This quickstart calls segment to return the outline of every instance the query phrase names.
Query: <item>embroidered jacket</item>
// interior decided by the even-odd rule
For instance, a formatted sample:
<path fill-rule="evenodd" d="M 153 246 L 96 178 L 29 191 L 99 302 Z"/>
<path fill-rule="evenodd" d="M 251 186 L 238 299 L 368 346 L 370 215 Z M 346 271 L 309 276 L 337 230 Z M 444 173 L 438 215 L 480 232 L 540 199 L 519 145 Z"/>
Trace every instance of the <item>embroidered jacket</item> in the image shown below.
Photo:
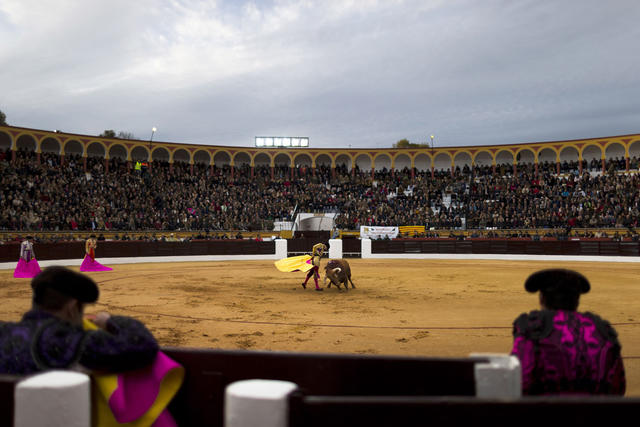
<path fill-rule="evenodd" d="M 546 394 L 614 394 L 623 395 L 626 387 L 625 375 L 620 346 L 616 332 L 610 324 L 595 314 L 558 310 L 542 310 L 520 315 L 513 324 L 514 343 L 512 353 L 518 357 L 522 366 L 522 378 L 523 394 L 529 395 Z"/>
<path fill-rule="evenodd" d="M 111 316 L 107 323 L 107 330 L 86 331 L 51 314 L 36 309 L 26 313 L 19 323 L 0 322 L 0 373 L 9 374 L 25 374 L 52 369 L 63 369 L 74 368 L 78 364 L 87 369 L 114 372 L 137 369 L 153 361 L 158 351 L 158 345 L 154 337 L 141 322 L 131 318 L 120 316 Z"/>

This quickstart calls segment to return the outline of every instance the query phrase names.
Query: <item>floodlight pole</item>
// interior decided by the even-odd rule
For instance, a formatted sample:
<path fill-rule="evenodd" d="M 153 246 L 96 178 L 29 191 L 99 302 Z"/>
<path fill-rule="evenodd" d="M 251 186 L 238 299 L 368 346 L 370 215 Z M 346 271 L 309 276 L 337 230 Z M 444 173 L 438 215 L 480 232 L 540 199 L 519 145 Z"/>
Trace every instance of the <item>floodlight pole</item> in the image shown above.
<path fill-rule="evenodd" d="M 151 169 L 152 157 L 152 143 L 153 137 L 157 129 L 156 127 L 152 127 L 152 131 L 149 142 L 149 169 Z"/>
<path fill-rule="evenodd" d="M 431 152 L 432 156 L 431 165 L 431 170 L 432 180 L 434 177 L 434 167 L 435 163 L 434 154 L 434 135 L 430 135 L 431 141 Z"/>
<path fill-rule="evenodd" d="M 154 127 L 153 126 L 152 131 L 149 142 L 149 146 L 151 149 L 151 145 L 152 143 L 153 137 L 157 129 L 158 128 Z"/>

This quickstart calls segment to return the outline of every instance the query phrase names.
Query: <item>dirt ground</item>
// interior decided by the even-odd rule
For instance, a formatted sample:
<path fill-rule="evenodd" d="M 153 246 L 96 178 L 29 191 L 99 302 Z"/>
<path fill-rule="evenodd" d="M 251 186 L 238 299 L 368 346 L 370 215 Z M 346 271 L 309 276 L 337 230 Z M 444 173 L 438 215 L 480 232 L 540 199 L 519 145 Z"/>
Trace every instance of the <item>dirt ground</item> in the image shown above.
<path fill-rule="evenodd" d="M 571 263 L 561 262 L 402 260 L 370 260 L 354 259 L 350 261 L 356 288 L 347 292 L 332 288 L 316 293 L 311 279 L 305 291 L 301 286 L 305 273 L 280 273 L 270 261 L 249 261 L 114 265 L 114 271 L 89 273 L 100 284 L 101 294 L 99 303 L 88 307 L 87 313 L 102 311 L 137 317 L 148 325 L 162 345 L 216 348 L 462 357 L 474 352 L 509 353 L 512 344 L 511 323 L 521 313 L 538 308 L 537 296 L 524 292 L 523 283 L 529 274 L 542 268 L 557 267 L 572 268 L 585 274 L 592 283 L 592 291 L 581 298 L 580 310 L 594 312 L 611 322 L 619 333 L 628 380 L 627 395 L 640 396 L 640 288 L 637 265 L 632 263 Z M 29 279 L 13 279 L 11 270 L 0 270 L 0 296 L 4 302 L 0 310 L 0 320 L 15 321 L 30 307 Z"/>

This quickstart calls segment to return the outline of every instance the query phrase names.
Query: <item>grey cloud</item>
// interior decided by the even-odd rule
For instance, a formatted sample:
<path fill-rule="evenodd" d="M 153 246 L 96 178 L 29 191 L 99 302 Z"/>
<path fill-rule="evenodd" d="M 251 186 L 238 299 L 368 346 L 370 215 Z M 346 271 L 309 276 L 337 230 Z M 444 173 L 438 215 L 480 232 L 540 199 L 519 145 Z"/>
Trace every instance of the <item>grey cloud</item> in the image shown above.
<path fill-rule="evenodd" d="M 79 133 L 98 133 L 107 128 L 130 131 L 144 139 L 152 126 L 156 126 L 158 140 L 230 145 L 250 145 L 255 134 L 306 135 L 318 146 L 386 147 L 403 137 L 421 143 L 434 133 L 438 145 L 494 144 L 637 133 L 640 92 L 638 47 L 640 4 L 630 1 L 601 2 L 591 1 L 470 1 L 423 2 L 417 1 L 356 3 L 353 9 L 342 10 L 343 2 L 302 3 L 291 1 L 256 3 L 258 20 L 244 14 L 246 3 L 221 2 L 213 9 L 187 2 L 122 2 L 95 10 L 80 6 L 62 11 L 55 26 L 35 20 L 32 28 L 10 26 L 7 15 L 0 12 L 0 34 L 9 34 L 10 45 L 0 45 L 0 76 L 0 107 L 13 125 L 41 128 L 56 128 Z"/>

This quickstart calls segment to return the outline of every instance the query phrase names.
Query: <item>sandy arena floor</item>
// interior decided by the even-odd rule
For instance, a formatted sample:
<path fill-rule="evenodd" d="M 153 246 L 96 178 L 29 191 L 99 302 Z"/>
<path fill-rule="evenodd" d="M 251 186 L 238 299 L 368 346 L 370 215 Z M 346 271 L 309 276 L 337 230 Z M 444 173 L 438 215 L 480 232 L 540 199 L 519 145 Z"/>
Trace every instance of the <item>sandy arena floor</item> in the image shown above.
<path fill-rule="evenodd" d="M 334 288 L 315 293 L 312 279 L 306 289 L 302 289 L 303 273 L 281 273 L 268 261 L 203 262 L 115 265 L 112 272 L 90 273 L 102 288 L 99 303 L 88 308 L 88 314 L 103 310 L 113 313 L 137 317 L 148 325 L 162 345 L 195 347 L 434 356 L 466 356 L 472 352 L 509 352 L 511 347 L 511 322 L 521 313 L 538 307 L 537 295 L 527 294 L 523 287 L 524 279 L 534 271 L 555 266 L 575 269 L 586 275 L 592 283 L 592 292 L 582 297 L 580 311 L 594 311 L 614 324 L 622 343 L 628 382 L 627 395 L 640 396 L 640 285 L 638 281 L 638 264 L 619 263 L 487 261 L 379 260 L 352 259 L 350 263 L 357 289 L 339 292 Z M 4 302 L 0 311 L 0 319 L 15 321 L 30 307 L 29 279 L 13 279 L 11 270 L 0 270 L 0 296 Z"/>

